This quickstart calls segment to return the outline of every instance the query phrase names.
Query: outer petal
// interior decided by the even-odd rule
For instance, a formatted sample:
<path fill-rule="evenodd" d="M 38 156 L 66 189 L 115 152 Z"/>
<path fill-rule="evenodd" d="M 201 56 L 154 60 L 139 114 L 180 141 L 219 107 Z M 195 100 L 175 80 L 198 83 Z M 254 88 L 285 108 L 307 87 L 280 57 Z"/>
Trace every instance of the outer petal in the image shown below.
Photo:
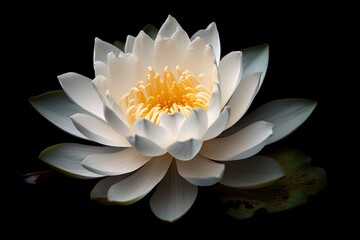
<path fill-rule="evenodd" d="M 101 97 L 102 101 L 106 104 L 108 104 L 107 97 L 106 98 L 106 93 L 110 87 L 110 81 L 105 77 L 101 75 L 97 75 L 93 80 L 92 83 L 95 87 L 98 93 Z"/>
<path fill-rule="evenodd" d="M 221 100 L 222 106 L 225 106 L 228 101 L 233 94 L 237 87 L 239 83 L 242 70 L 242 53 L 239 51 L 235 52 L 231 52 L 221 59 L 219 66 L 220 83 L 221 95 Z"/>
<path fill-rule="evenodd" d="M 107 199 L 107 193 L 111 186 L 123 180 L 129 176 L 131 174 L 125 174 L 123 175 L 106 177 L 102 179 L 95 185 L 90 194 L 90 198 L 93 199 L 98 199 L 102 198 Z"/>
<path fill-rule="evenodd" d="M 104 119 L 103 110 L 103 103 L 98 93 L 92 83 L 91 79 L 88 78 L 76 73 L 69 72 L 58 76 L 58 78 L 63 89 L 70 99 L 83 108 L 87 111 L 91 113 L 100 118 Z"/>
<path fill-rule="evenodd" d="M 124 49 L 125 53 L 132 53 L 133 51 L 133 46 L 135 41 L 135 37 L 130 35 L 128 35 L 126 41 Z M 116 56 L 118 56 L 117 54 Z"/>
<path fill-rule="evenodd" d="M 246 158 L 251 156 L 255 154 L 260 151 L 265 144 L 267 139 L 271 136 L 272 132 L 272 124 L 264 121 L 260 121 L 249 125 L 237 133 L 228 137 L 222 138 L 218 138 L 214 139 L 204 142 L 203 146 L 200 153 L 204 156 L 211 159 L 221 161 L 238 160 Z"/>
<path fill-rule="evenodd" d="M 156 143 L 164 148 L 168 148 L 166 147 L 175 141 L 172 135 L 164 128 L 158 125 L 157 125 L 150 121 L 143 118 L 137 119 L 134 125 L 135 132 L 136 134 L 147 138 L 150 139 Z"/>
<path fill-rule="evenodd" d="M 190 183 L 199 186 L 209 186 L 214 184 L 218 182 L 222 177 L 224 173 L 225 166 L 224 164 L 216 163 L 198 154 L 195 158 L 190 161 L 181 161 L 177 160 L 176 162 L 178 173 Z"/>
<path fill-rule="evenodd" d="M 149 37 L 144 31 L 140 31 L 134 42 L 133 50 L 133 54 L 137 56 L 140 60 L 145 68 L 146 68 L 153 65 L 153 54 L 154 44 L 154 40 Z"/>
<path fill-rule="evenodd" d="M 127 178 L 111 186 L 108 192 L 108 200 L 118 202 L 127 205 L 131 204 L 139 200 L 152 190 L 164 177 L 172 161 L 172 157 L 167 154 L 160 157 L 157 157 L 153 159 L 140 169 L 136 172 Z"/>
<path fill-rule="evenodd" d="M 89 155 L 99 153 L 113 153 L 120 150 L 118 148 L 104 147 L 90 146 L 78 144 L 67 143 L 63 143 L 52 146 L 46 149 L 40 154 L 39 158 L 46 163 L 59 170 L 71 176 L 79 178 L 96 178 L 104 176 L 87 170 L 81 165 L 81 161 Z"/>
<path fill-rule="evenodd" d="M 268 157 L 260 156 L 253 156 L 253 157 L 240 161 L 233 162 L 229 162 L 225 163 L 225 173 L 223 177 L 220 182 L 222 184 L 230 187 L 254 189 L 266 186 L 283 177 L 285 174 L 282 168 L 278 162 Z"/>
<path fill-rule="evenodd" d="M 121 109 L 119 105 L 116 103 L 115 99 L 114 99 L 109 91 L 106 92 L 106 97 L 108 102 L 111 109 L 122 122 L 128 126 L 129 126 L 129 124 L 126 116 L 123 111 L 127 109 Z"/>
<path fill-rule="evenodd" d="M 138 169 L 148 162 L 152 157 L 147 157 L 142 155 L 133 148 L 128 148 L 114 153 L 104 154 L 96 154 L 90 155 L 83 160 L 81 164 L 87 169 L 93 172 L 104 175 L 121 175 L 127 173 L 132 172 Z"/>
<path fill-rule="evenodd" d="M 207 113 L 205 109 L 201 108 L 195 108 L 186 119 L 184 123 L 180 129 L 177 140 L 179 141 L 183 141 L 187 140 L 191 138 L 200 139 L 203 135 L 207 128 L 208 121 L 207 118 Z"/>
<path fill-rule="evenodd" d="M 266 143 L 269 144 L 279 140 L 285 137 L 301 125 L 310 115 L 314 109 L 317 103 L 314 101 L 303 99 L 282 99 L 278 100 L 275 100 L 265 104 L 240 120 L 239 122 L 227 131 L 225 132 L 226 136 L 241 129 L 245 126 L 256 121 L 262 120 L 273 123 L 273 134 Z"/>
<path fill-rule="evenodd" d="M 55 91 L 48 92 L 44 94 L 30 98 L 29 100 L 33 107 L 43 116 L 48 120 L 61 129 L 73 135 L 82 138 L 89 139 L 79 132 L 69 117 L 77 113 L 87 113 L 84 109 L 73 103 L 66 95 L 63 91 L 59 90 Z"/>
<path fill-rule="evenodd" d="M 202 145 L 202 140 L 194 139 L 190 139 L 183 142 L 177 142 L 169 146 L 167 150 L 174 158 L 185 161 L 190 160 L 196 156 L 200 150 Z"/>
<path fill-rule="evenodd" d="M 131 146 L 127 140 L 116 132 L 108 125 L 104 122 L 96 118 L 89 115 L 79 113 L 72 116 L 71 117 L 75 125 L 80 132 L 86 136 L 91 140 L 105 145 L 119 147 L 129 147 Z"/>
<path fill-rule="evenodd" d="M 246 78 L 241 81 L 236 90 L 230 99 L 230 100 L 227 105 L 231 107 L 232 111 L 231 112 L 230 119 L 227 125 L 226 129 L 234 125 L 245 113 L 249 107 L 256 93 L 260 79 L 261 75 L 261 73 L 253 73 Z"/>
<path fill-rule="evenodd" d="M 160 183 L 157 188 L 156 191 L 150 200 L 150 206 L 154 214 L 159 218 L 163 220 L 172 222 L 178 219 L 186 213 L 190 208 L 193 204 L 196 198 L 198 189 L 197 190 L 197 186 L 195 186 L 186 181 L 177 173 L 175 163 L 173 163 L 165 177 Z"/>
<path fill-rule="evenodd" d="M 136 135 L 134 136 L 128 136 L 127 138 L 131 145 L 139 152 L 143 155 L 146 156 L 158 156 L 162 155 L 166 153 L 166 151 L 164 148 L 153 141 L 152 140 L 142 136 Z"/>
<path fill-rule="evenodd" d="M 216 59 L 217 65 L 220 61 L 221 49 L 220 44 L 220 40 L 218 31 L 215 23 L 211 23 L 205 30 L 200 30 L 197 32 L 192 36 L 191 40 L 195 39 L 197 37 L 203 38 L 206 42 L 212 46 Z"/>
<path fill-rule="evenodd" d="M 132 134 L 131 130 L 129 128 L 114 111 L 107 106 L 105 104 L 104 109 L 104 113 L 107 123 L 118 133 L 122 136 L 126 137 L 127 136 L 131 136 Z"/>
<path fill-rule="evenodd" d="M 269 46 L 266 44 L 262 45 L 261 45 L 245 49 L 242 50 L 243 54 L 243 70 L 242 79 L 246 78 L 247 77 L 251 74 L 257 72 L 262 72 L 262 73 L 258 90 L 260 89 L 261 85 L 266 74 L 269 58 Z"/>
<path fill-rule="evenodd" d="M 168 15 L 168 17 L 164 23 L 159 30 L 158 35 L 157 34 L 158 38 L 160 36 L 164 38 L 169 38 L 174 34 L 178 27 L 180 27 L 180 26 L 176 19 L 170 15 Z"/>
<path fill-rule="evenodd" d="M 178 135 L 180 129 L 186 119 L 186 118 L 182 113 L 176 112 L 175 113 L 170 115 L 166 114 L 162 116 L 161 120 L 159 125 L 167 130 L 168 130 L 168 132 L 172 134 L 174 139 L 176 139 Z"/>
<path fill-rule="evenodd" d="M 107 57 L 108 53 L 112 52 L 116 55 L 118 56 L 122 51 L 113 45 L 102 40 L 98 38 L 95 38 L 94 55 L 94 62 L 96 61 L 100 61 L 106 63 L 107 63 Z"/>
<path fill-rule="evenodd" d="M 222 133 L 225 130 L 229 120 L 231 111 L 230 112 L 230 107 L 226 106 L 218 118 L 206 131 L 202 139 L 204 141 L 215 138 L 216 137 Z"/>

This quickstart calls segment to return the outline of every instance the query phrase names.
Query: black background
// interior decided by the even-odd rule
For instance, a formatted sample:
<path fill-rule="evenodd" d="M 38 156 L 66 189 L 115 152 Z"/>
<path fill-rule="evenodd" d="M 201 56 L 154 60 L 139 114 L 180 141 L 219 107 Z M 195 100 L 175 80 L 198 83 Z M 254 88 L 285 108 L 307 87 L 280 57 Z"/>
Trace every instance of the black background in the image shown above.
<path fill-rule="evenodd" d="M 334 206 L 336 201 L 337 183 L 336 159 L 331 139 L 327 133 L 328 125 L 323 123 L 330 117 L 334 123 L 334 96 L 330 89 L 334 84 L 333 79 L 337 78 L 333 50 L 337 43 L 333 36 L 342 34 L 342 28 L 339 24 L 333 6 L 318 7 L 300 4 L 284 5 L 241 4 L 237 6 L 220 2 L 216 5 L 209 3 L 197 8 L 179 1 L 174 7 L 167 4 L 157 6 L 153 3 L 138 3 L 128 6 L 97 2 L 89 8 L 80 8 L 73 5 L 21 5 L 22 10 L 30 9 L 23 14 L 11 9 L 12 17 L 4 20 L 6 33 L 4 51 L 9 53 L 7 73 L 11 71 L 6 80 L 8 90 L 14 93 L 16 107 L 11 107 L 13 120 L 16 124 L 10 137 L 12 159 L 8 159 L 10 163 L 10 194 L 6 193 L 6 205 L 10 211 L 8 224 L 22 228 L 27 235 L 43 236 L 44 229 L 49 230 L 54 237 L 56 233 L 84 232 L 107 234 L 142 233 L 129 231 L 131 227 L 153 227 L 152 233 L 162 235 L 161 231 L 169 229 L 186 235 L 183 226 L 198 227 L 201 234 L 239 234 L 258 234 L 281 235 L 285 229 L 300 233 L 323 233 L 332 229 L 338 211 Z M 125 207 L 110 207 L 91 202 L 89 194 L 96 181 L 80 181 L 57 175 L 36 185 L 26 185 L 20 176 L 29 172 L 48 169 L 38 158 L 38 154 L 48 146 L 62 142 L 83 142 L 59 130 L 36 112 L 27 101 L 29 97 L 60 88 L 56 77 L 63 73 L 73 71 L 92 78 L 94 74 L 92 66 L 93 40 L 97 37 L 109 42 L 126 39 L 127 34 L 136 35 L 148 22 L 160 28 L 168 14 L 172 14 L 190 35 L 215 20 L 220 34 L 222 56 L 232 51 L 264 43 L 270 44 L 270 58 L 268 70 L 264 83 L 250 110 L 270 100 L 291 97 L 311 99 L 318 101 L 318 106 L 308 120 L 294 134 L 274 145 L 295 147 L 313 157 L 313 164 L 324 168 L 328 173 L 328 186 L 307 204 L 284 212 L 274 214 L 258 213 L 253 219 L 238 221 L 224 214 L 218 201 L 209 197 L 206 191 L 200 190 L 199 196 L 191 210 L 178 222 L 171 224 L 161 222 L 152 213 L 149 207 L 149 195 L 134 205 Z M 336 134 L 336 127 L 331 134 Z"/>

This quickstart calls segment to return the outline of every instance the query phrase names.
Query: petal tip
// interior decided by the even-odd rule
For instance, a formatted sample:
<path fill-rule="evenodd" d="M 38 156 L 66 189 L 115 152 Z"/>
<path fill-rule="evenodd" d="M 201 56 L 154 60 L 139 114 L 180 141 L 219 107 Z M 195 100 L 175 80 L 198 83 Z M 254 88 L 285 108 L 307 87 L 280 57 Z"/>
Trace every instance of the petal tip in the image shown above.
<path fill-rule="evenodd" d="M 200 150 L 203 143 L 203 141 L 198 139 L 191 138 L 191 139 L 184 141 L 179 141 L 172 144 L 167 148 L 167 151 L 175 158 L 179 160 L 186 161 L 188 161 L 192 159 L 197 155 Z"/>
<path fill-rule="evenodd" d="M 33 106 L 33 103 L 37 97 L 38 96 L 32 96 L 28 98 L 29 103 Z"/>
<path fill-rule="evenodd" d="M 167 19 L 169 20 L 172 19 L 170 20 L 175 20 L 175 18 L 170 14 L 169 13 Z"/>
<path fill-rule="evenodd" d="M 75 119 L 83 114 L 78 113 L 74 113 L 76 114 L 71 115 L 70 118 L 73 122 L 77 120 Z"/>
<path fill-rule="evenodd" d="M 313 107 L 315 108 L 318 104 L 319 103 L 315 100 L 309 100 L 309 104 Z"/>
<path fill-rule="evenodd" d="M 213 27 L 217 28 L 216 22 L 211 22 L 209 25 L 209 27 Z"/>

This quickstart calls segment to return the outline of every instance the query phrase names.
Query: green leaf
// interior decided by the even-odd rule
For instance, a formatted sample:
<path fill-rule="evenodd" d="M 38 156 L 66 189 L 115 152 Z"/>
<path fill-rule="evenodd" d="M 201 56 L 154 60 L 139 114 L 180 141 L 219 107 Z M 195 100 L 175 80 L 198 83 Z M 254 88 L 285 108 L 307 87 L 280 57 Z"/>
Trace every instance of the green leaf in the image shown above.
<path fill-rule="evenodd" d="M 144 32 L 148 35 L 149 35 L 154 41 L 156 37 L 159 30 L 154 26 L 151 24 L 147 24 L 143 29 Z M 125 47 L 125 42 L 119 41 L 120 40 L 115 40 L 113 43 L 113 45 L 117 47 L 121 50 L 124 51 Z"/>
<path fill-rule="evenodd" d="M 24 175 L 22 177 L 25 183 L 30 184 L 38 184 L 38 183 L 43 181 L 51 177 L 55 174 L 54 170 L 42 170 L 44 171 L 31 172 Z"/>
<path fill-rule="evenodd" d="M 308 156 L 296 150 L 286 149 L 268 155 L 280 163 L 284 169 L 286 175 L 282 179 L 270 186 L 258 189 L 252 189 L 250 190 L 230 188 L 222 185 L 217 185 L 215 188 L 216 192 L 228 208 L 227 213 L 232 216 L 238 219 L 244 219 L 252 217 L 257 210 L 263 208 L 270 212 L 277 212 L 289 209 L 308 202 L 308 197 L 315 194 L 326 186 L 326 174 L 325 170 L 319 167 L 315 167 L 310 165 L 311 158 Z"/>
<path fill-rule="evenodd" d="M 124 51 L 125 47 L 125 42 L 119 41 L 120 40 L 115 40 L 113 43 L 113 45 L 120 49 L 122 51 Z"/>
<path fill-rule="evenodd" d="M 151 24 L 147 24 L 143 29 L 144 32 L 148 35 L 149 35 L 154 41 L 156 37 L 159 30 L 160 29 L 158 29 L 154 26 Z"/>

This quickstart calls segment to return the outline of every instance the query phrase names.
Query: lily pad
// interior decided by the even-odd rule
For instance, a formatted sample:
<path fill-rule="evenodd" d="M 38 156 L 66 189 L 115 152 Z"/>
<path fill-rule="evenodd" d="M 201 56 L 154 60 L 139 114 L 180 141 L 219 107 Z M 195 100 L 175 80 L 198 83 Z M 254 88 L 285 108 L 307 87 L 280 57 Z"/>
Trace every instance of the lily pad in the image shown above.
<path fill-rule="evenodd" d="M 311 158 L 303 153 L 292 149 L 285 149 L 268 155 L 280 163 L 284 169 L 286 175 L 277 182 L 270 186 L 258 189 L 239 189 L 231 188 L 221 185 L 217 185 L 215 191 L 219 194 L 221 199 L 228 208 L 226 213 L 238 219 L 244 219 L 252 217 L 257 210 L 262 208 L 270 212 L 277 212 L 285 210 L 307 203 L 309 196 L 314 195 L 326 186 L 326 173 L 324 169 L 310 165 Z"/>

